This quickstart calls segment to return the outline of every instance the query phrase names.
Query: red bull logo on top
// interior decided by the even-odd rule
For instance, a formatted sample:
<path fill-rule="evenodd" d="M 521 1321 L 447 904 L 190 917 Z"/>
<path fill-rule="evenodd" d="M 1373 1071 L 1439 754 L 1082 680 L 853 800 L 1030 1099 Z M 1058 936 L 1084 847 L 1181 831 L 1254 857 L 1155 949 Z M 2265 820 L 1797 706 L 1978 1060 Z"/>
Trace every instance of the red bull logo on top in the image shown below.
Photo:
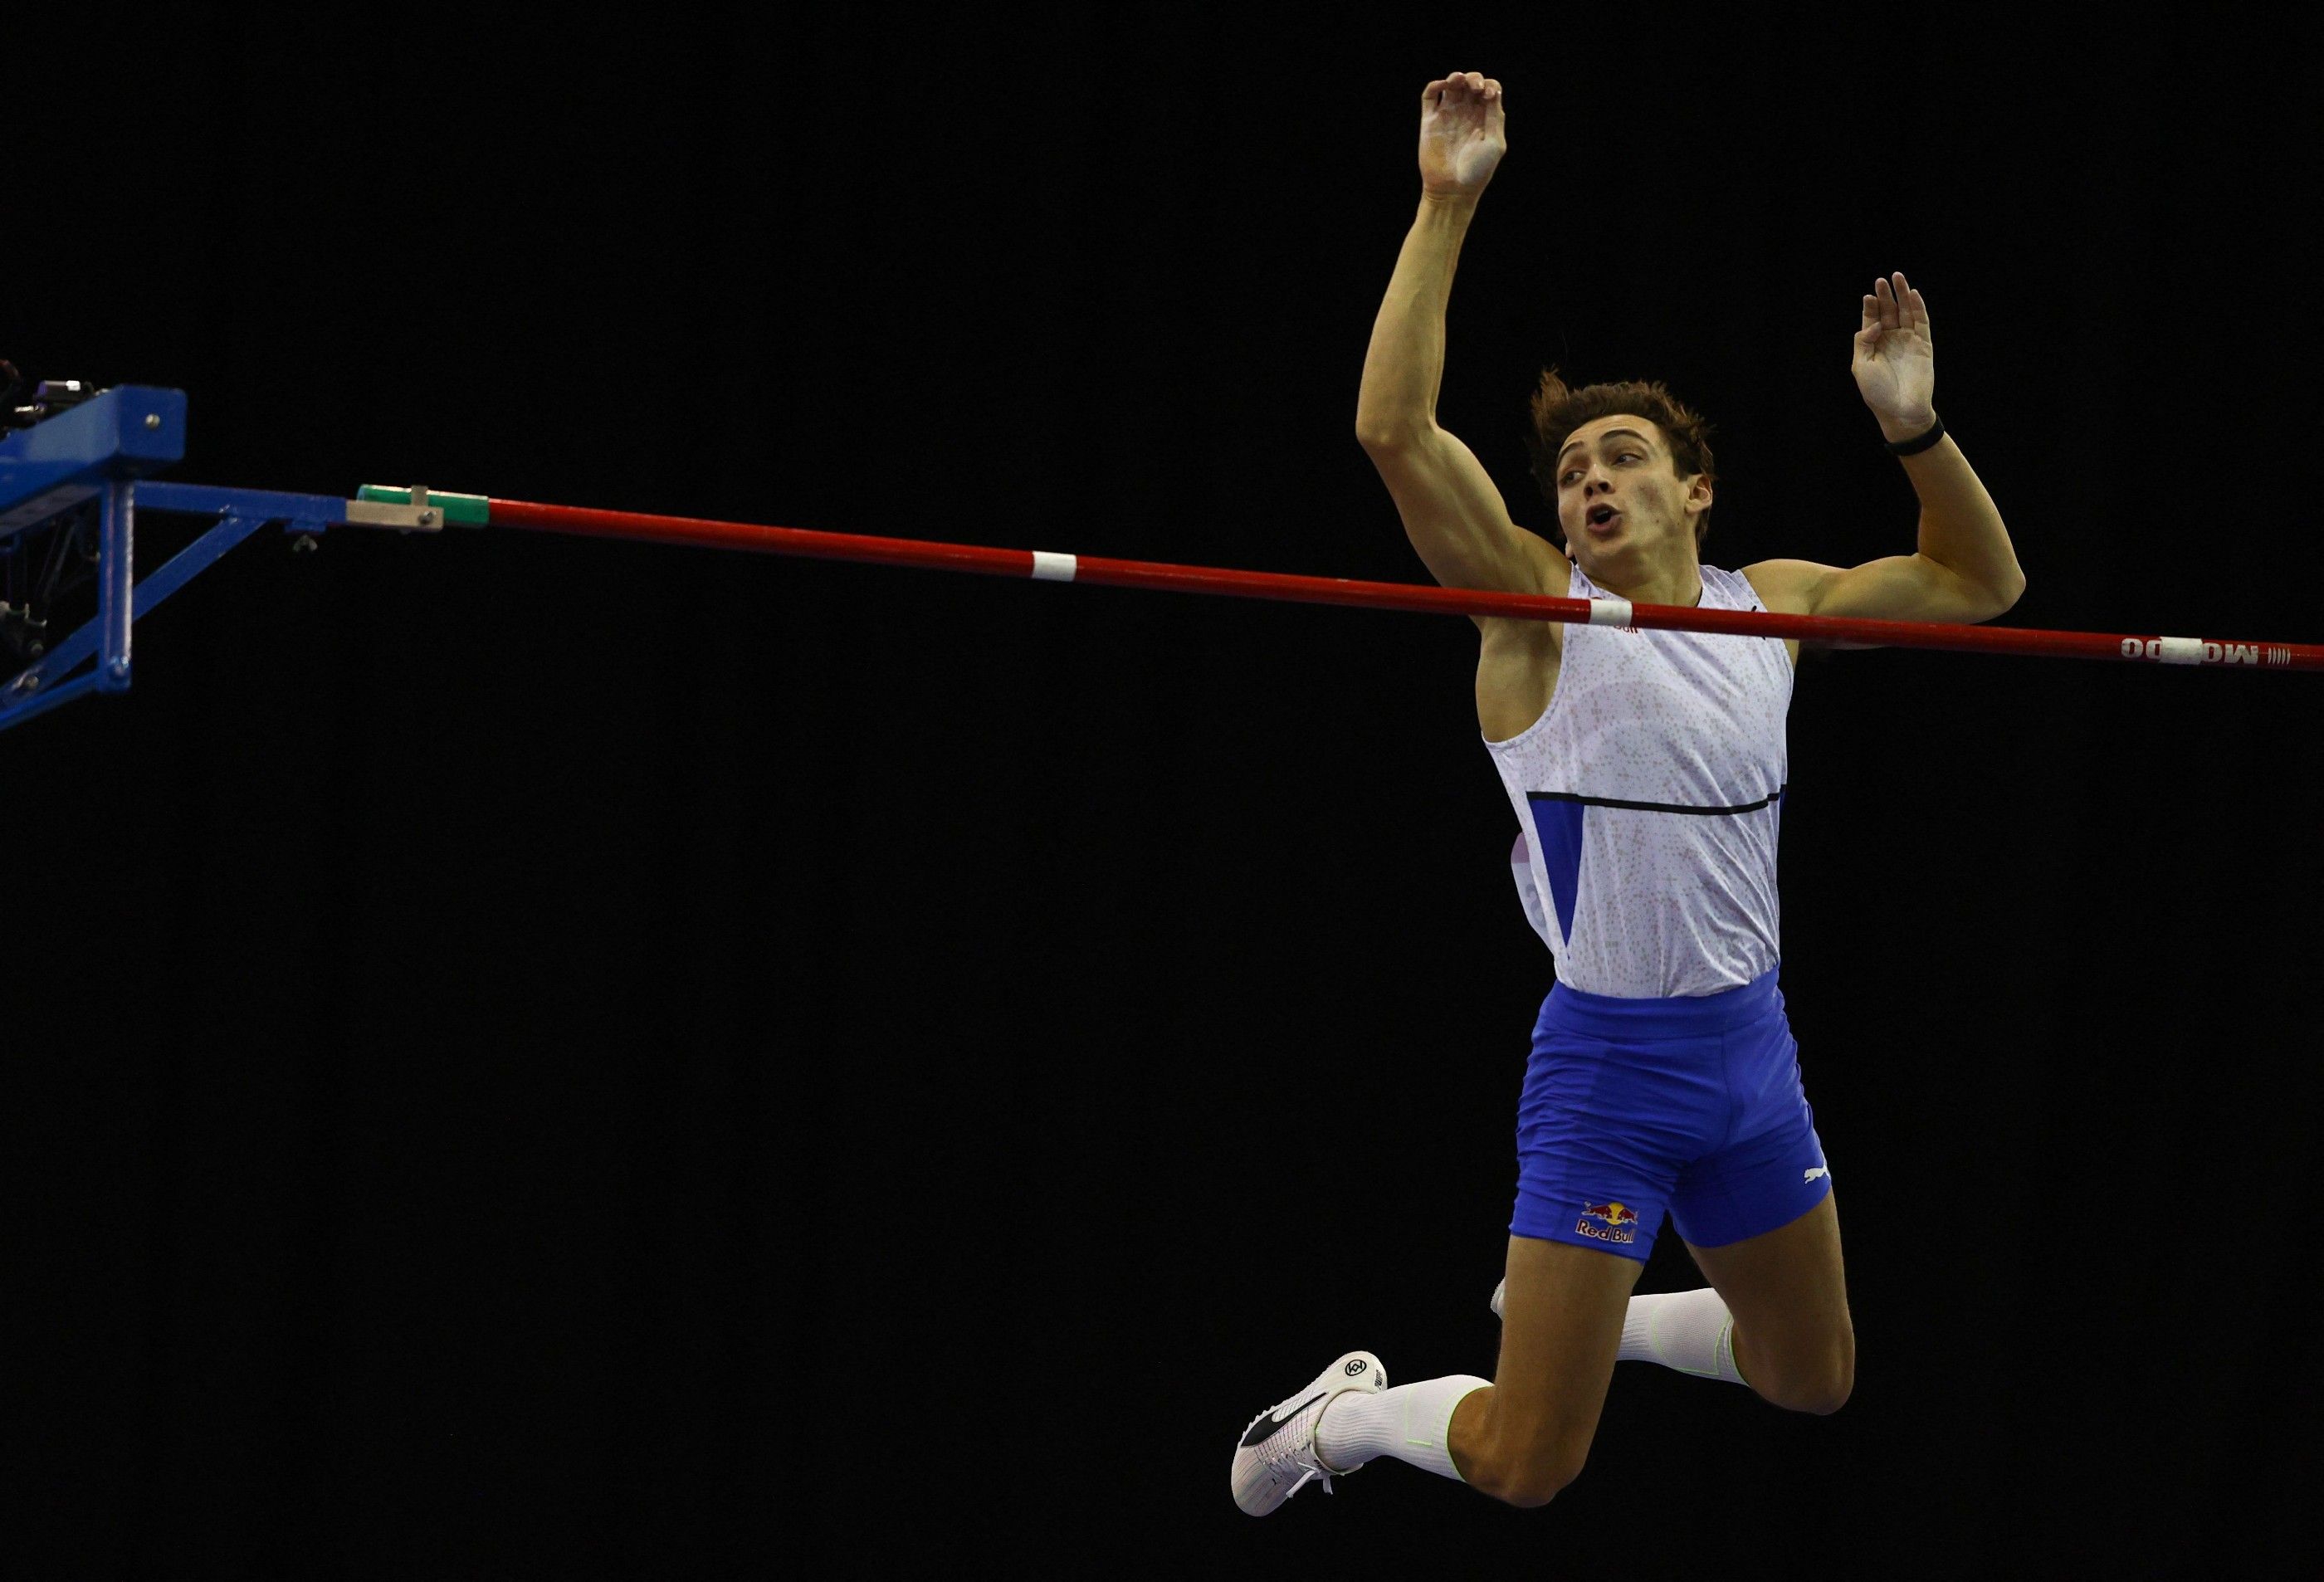
<path fill-rule="evenodd" d="M 1584 1204 L 1576 1226 L 1578 1233 L 1598 1240 L 1612 1243 L 1633 1243 L 1636 1239 L 1638 1217 L 1635 1209 L 1618 1201 L 1600 1204 Z"/>

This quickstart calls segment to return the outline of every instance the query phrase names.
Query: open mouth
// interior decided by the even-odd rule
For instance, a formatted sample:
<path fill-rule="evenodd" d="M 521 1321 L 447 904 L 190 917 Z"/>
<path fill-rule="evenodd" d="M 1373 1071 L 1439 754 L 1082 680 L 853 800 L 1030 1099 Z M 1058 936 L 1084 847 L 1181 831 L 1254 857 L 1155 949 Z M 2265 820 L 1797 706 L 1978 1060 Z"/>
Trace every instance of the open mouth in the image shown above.
<path fill-rule="evenodd" d="M 1586 524 L 1594 531 L 1602 532 L 1609 529 L 1619 514 L 1617 509 L 1608 504 L 1601 503 L 1591 507 L 1586 514 Z"/>

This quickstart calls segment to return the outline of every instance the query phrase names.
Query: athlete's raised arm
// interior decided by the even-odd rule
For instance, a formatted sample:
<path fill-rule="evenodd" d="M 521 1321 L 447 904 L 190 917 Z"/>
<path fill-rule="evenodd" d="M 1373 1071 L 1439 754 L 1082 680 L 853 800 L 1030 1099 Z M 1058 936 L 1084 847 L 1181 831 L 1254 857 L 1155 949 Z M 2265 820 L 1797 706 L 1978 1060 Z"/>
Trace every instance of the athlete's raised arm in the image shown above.
<path fill-rule="evenodd" d="M 1983 622 L 2008 610 L 2026 585 L 2000 513 L 1951 436 L 1942 433 L 1932 445 L 1900 457 L 1921 504 L 1916 552 L 1841 568 L 1797 560 L 1772 560 L 1746 567 L 1744 572 L 1771 611 L 1840 617 L 1958 622 Z M 1863 298 L 1861 327 L 1855 336 L 1851 367 L 1861 394 L 1891 446 L 1910 442 L 1934 430 L 1932 335 L 1925 299 L 1898 271 Z"/>
<path fill-rule="evenodd" d="M 1363 371 L 1356 434 L 1395 499 L 1411 542 L 1432 574 L 1444 586 L 1565 594 L 1567 563 L 1546 541 L 1516 526 L 1489 474 L 1466 446 L 1435 424 L 1435 409 L 1444 353 L 1444 315 L 1460 249 L 1481 194 L 1506 148 L 1505 115 L 1499 82 L 1471 71 L 1430 82 L 1422 98 L 1419 159 L 1423 192 L 1417 216 L 1404 244 L 1374 327 Z"/>

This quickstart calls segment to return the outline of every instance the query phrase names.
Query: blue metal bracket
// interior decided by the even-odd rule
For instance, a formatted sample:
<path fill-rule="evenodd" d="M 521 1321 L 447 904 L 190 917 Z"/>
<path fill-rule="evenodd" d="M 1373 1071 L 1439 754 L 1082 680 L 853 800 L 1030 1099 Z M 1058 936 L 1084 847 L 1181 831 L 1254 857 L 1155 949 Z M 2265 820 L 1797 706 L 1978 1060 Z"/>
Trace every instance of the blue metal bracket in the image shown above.
<path fill-rule="evenodd" d="M 183 457 L 187 401 L 183 391 L 126 385 L 106 391 L 27 428 L 0 437 L 0 538 L 45 521 L 107 489 L 165 469 Z"/>
<path fill-rule="evenodd" d="M 259 529 L 274 522 L 297 534 L 318 533 L 332 526 L 351 525 L 433 532 L 443 527 L 443 513 L 418 489 L 408 504 L 161 482 L 136 482 L 183 457 L 186 397 L 177 391 L 124 385 L 23 430 L 0 437 L 0 539 L 50 520 L 92 498 L 99 500 L 98 613 L 0 685 L 0 731 L 87 692 L 120 693 L 131 685 L 131 625 Z M 134 515 L 140 505 L 151 510 L 217 517 L 217 523 L 140 583 L 134 572 Z M 95 669 L 78 677 L 71 673 L 94 658 Z"/>

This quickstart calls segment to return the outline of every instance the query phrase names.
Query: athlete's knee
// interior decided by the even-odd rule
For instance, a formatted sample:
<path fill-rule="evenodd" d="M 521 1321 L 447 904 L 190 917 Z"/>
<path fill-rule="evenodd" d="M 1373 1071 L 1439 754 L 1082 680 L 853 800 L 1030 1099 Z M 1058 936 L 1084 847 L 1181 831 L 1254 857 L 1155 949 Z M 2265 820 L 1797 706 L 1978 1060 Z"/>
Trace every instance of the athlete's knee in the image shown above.
<path fill-rule="evenodd" d="M 1852 1335 L 1843 1335 L 1812 1357 L 1791 1361 L 1764 1385 L 1754 1384 L 1759 1393 L 1774 1404 L 1800 1412 L 1819 1415 L 1834 1414 L 1845 1404 L 1852 1393 L 1855 1358 Z"/>
<path fill-rule="evenodd" d="M 1784 1403 L 1792 1410 L 1815 1415 L 1832 1415 L 1843 1407 L 1852 1393 L 1852 1368 L 1842 1367 L 1810 1380 L 1796 1392 L 1794 1399 Z"/>
<path fill-rule="evenodd" d="M 1489 1454 L 1481 1458 L 1468 1477 L 1472 1486 L 1492 1497 L 1519 1508 L 1536 1508 L 1546 1504 L 1580 1476 L 1587 1452 L 1561 1447 L 1547 1451 L 1526 1454 Z"/>
<path fill-rule="evenodd" d="M 1836 1352 L 1822 1381 L 1823 1388 L 1815 1403 L 1807 1409 L 1823 1416 L 1837 1412 L 1852 1395 L 1855 1361 L 1853 1338 L 1851 1335 Z"/>

